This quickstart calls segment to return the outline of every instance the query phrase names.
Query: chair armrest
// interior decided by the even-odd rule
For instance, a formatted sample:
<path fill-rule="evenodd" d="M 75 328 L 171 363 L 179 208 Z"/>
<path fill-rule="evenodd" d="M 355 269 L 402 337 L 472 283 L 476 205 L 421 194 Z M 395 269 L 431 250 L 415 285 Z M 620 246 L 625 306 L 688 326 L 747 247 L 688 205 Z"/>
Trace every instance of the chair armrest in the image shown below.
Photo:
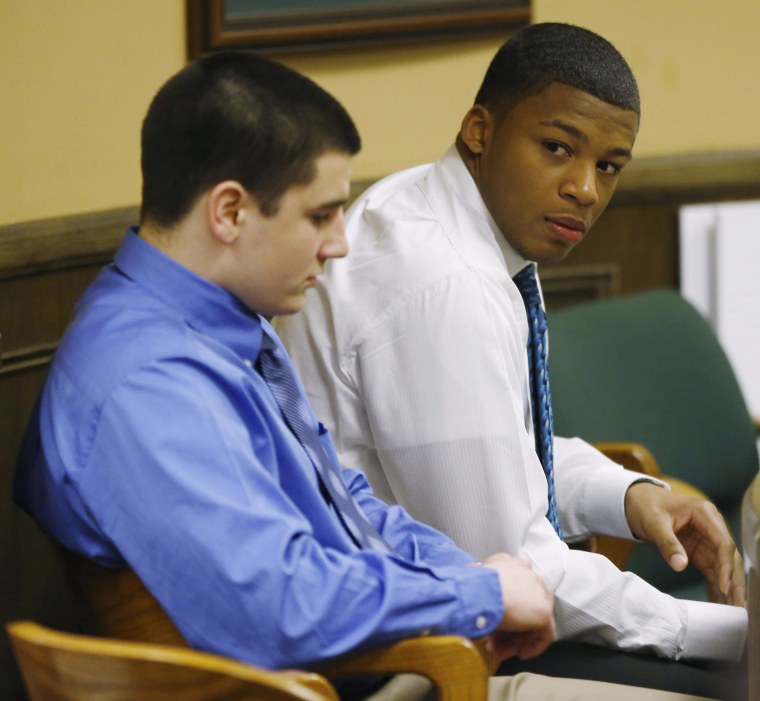
<path fill-rule="evenodd" d="M 648 476 L 660 479 L 668 484 L 674 492 L 685 494 L 710 501 L 709 497 L 696 487 L 678 478 L 662 474 L 656 460 L 649 450 L 642 444 L 636 443 L 600 443 L 595 446 L 609 458 L 628 469 L 640 472 Z"/>
<path fill-rule="evenodd" d="M 483 701 L 487 698 L 489 674 L 484 657 L 472 641 L 458 636 L 430 636 L 403 640 L 387 646 L 356 653 L 320 666 L 318 671 L 329 678 L 347 677 L 376 674 L 412 673 L 427 677 L 436 687 L 440 701 Z"/>
<path fill-rule="evenodd" d="M 639 443 L 606 442 L 604 443 L 596 443 L 595 447 L 606 456 L 627 469 L 639 472 L 651 477 L 660 478 L 661 472 L 658 463 L 652 454 L 644 445 Z"/>

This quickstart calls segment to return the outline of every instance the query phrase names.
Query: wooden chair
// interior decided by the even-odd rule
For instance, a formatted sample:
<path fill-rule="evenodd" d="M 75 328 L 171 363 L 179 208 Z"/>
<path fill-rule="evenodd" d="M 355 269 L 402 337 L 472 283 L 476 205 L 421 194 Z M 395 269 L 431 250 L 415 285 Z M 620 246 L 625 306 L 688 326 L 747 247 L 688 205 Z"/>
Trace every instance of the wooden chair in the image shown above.
<path fill-rule="evenodd" d="M 441 701 L 476 701 L 486 699 L 489 673 L 495 670 L 497 663 L 486 655 L 483 645 L 457 636 L 431 636 L 407 639 L 384 647 L 352 654 L 324 665 L 319 671 L 331 679 L 380 674 L 412 673 L 428 677 L 436 688 Z M 114 639 L 158 643 L 187 648 L 187 643 L 162 608 L 134 572 L 128 569 L 107 569 L 58 546 L 67 579 L 82 610 L 81 617 L 88 633 Z"/>
<path fill-rule="evenodd" d="M 28 621 L 9 623 L 7 629 L 31 701 L 203 701 L 338 701 L 338 695 L 326 679 L 318 674 L 298 671 L 266 671 L 219 656 L 176 647 L 114 640 L 57 632 Z"/>
<path fill-rule="evenodd" d="M 749 699 L 760 699 L 760 477 L 756 477 L 745 493 L 742 504 L 742 534 L 745 562 L 749 574 L 748 581 L 749 632 L 748 644 Z"/>

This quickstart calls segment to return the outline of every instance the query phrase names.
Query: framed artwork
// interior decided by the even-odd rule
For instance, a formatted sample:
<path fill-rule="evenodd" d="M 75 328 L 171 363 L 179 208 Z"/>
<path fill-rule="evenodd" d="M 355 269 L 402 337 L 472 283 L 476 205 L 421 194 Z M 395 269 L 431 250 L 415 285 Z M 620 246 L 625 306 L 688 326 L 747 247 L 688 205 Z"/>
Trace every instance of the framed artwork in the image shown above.
<path fill-rule="evenodd" d="M 238 48 L 262 49 L 268 52 L 313 50 L 329 47 L 387 43 L 443 36 L 460 36 L 480 31 L 512 30 L 528 24 L 530 20 L 530 0 L 187 0 L 188 54 L 191 59 L 209 51 Z"/>

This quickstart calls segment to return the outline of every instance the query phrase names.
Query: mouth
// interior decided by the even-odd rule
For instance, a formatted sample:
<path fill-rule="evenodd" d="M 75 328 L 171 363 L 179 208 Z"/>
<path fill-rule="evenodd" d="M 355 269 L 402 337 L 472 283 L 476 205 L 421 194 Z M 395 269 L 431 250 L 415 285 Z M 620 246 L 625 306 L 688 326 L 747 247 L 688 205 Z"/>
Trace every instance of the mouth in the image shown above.
<path fill-rule="evenodd" d="M 576 244 L 582 240 L 588 227 L 584 220 L 572 216 L 560 215 L 555 216 L 547 216 L 545 219 L 555 237 L 570 245 Z"/>

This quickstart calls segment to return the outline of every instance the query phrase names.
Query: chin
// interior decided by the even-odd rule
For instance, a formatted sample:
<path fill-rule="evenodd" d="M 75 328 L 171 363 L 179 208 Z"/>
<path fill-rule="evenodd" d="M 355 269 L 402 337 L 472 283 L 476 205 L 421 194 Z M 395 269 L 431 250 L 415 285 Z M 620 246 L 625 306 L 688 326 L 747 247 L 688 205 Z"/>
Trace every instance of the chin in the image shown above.
<path fill-rule="evenodd" d="M 278 305 L 276 310 L 273 312 L 272 316 L 281 316 L 290 315 L 300 312 L 305 303 L 305 298 L 302 294 L 300 297 L 284 301 Z"/>
<path fill-rule="evenodd" d="M 551 243 L 539 250 L 528 252 L 528 255 L 522 254 L 526 259 L 531 260 L 539 264 L 556 263 L 563 261 L 574 248 L 576 246 L 571 246 L 561 243 Z"/>

